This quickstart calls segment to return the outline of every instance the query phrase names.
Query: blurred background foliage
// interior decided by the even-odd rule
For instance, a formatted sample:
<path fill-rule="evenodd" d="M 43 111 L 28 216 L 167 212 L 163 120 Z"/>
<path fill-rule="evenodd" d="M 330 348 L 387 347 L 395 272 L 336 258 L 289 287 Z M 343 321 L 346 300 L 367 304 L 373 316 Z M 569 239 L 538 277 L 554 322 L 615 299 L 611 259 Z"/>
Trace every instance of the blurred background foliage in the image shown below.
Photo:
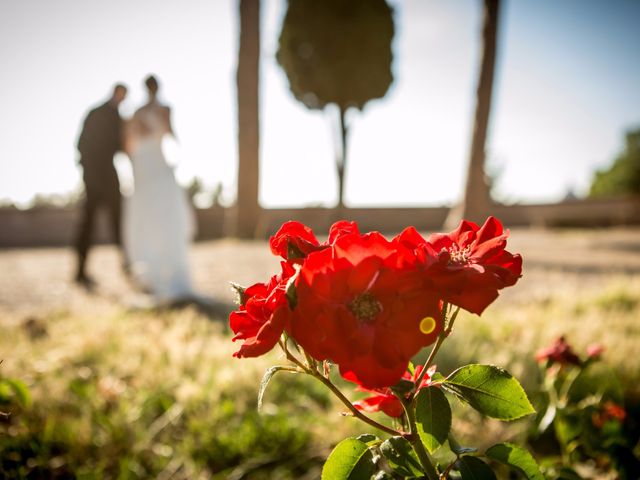
<path fill-rule="evenodd" d="M 623 149 L 615 159 L 610 167 L 596 172 L 595 176 L 592 183 L 589 196 L 594 197 L 602 197 L 624 195 L 640 194 L 640 128 L 628 131 L 625 138 L 625 144 Z"/>

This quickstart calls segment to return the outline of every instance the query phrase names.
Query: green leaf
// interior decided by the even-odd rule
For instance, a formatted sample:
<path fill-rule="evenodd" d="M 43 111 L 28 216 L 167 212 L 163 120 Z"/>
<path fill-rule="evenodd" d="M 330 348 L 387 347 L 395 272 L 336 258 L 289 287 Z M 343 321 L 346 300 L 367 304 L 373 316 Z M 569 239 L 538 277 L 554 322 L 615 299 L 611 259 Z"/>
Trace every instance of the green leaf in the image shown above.
<path fill-rule="evenodd" d="M 18 404 L 24 408 L 28 408 L 32 402 L 31 394 L 27 386 L 20 380 L 8 378 L 0 379 L 0 385 L 1 389 L 0 394 L 0 399 L 6 400 L 10 400 L 12 397 L 16 399 Z"/>
<path fill-rule="evenodd" d="M 396 384 L 390 387 L 393 393 L 397 395 L 401 396 L 405 395 L 411 391 L 412 391 L 415 385 L 412 381 L 405 379 L 400 379 Z"/>
<path fill-rule="evenodd" d="M 454 449 L 452 447 L 452 451 L 458 455 L 462 456 L 463 455 L 477 453 L 478 449 L 474 447 L 461 447 Z"/>
<path fill-rule="evenodd" d="M 535 412 L 522 387 L 516 379 L 506 371 L 495 366 L 473 364 L 459 368 L 446 378 L 441 385 L 467 402 L 474 408 L 485 415 L 502 420 L 513 420 Z"/>
<path fill-rule="evenodd" d="M 379 471 L 371 480 L 396 480 L 393 476 L 388 473 L 383 471 Z"/>
<path fill-rule="evenodd" d="M 605 399 L 611 400 L 619 404 L 624 403 L 624 396 L 623 389 L 614 371 L 607 365 L 601 362 L 596 362 L 588 365 L 582 370 L 572 383 L 569 389 L 568 394 L 570 402 L 577 403 L 591 395 L 601 396 Z"/>
<path fill-rule="evenodd" d="M 245 288 L 238 284 L 234 282 L 230 282 L 231 289 L 235 292 L 236 296 L 233 302 L 237 304 L 237 305 L 241 305 L 245 303 L 247 299 L 245 294 L 246 288 Z"/>
<path fill-rule="evenodd" d="M 583 480 L 583 477 L 582 477 L 570 467 L 565 467 L 560 468 L 556 475 L 556 480 Z"/>
<path fill-rule="evenodd" d="M 391 469 L 396 473 L 406 478 L 423 477 L 424 473 L 418 458 L 411 445 L 405 438 L 398 436 L 389 438 L 379 447 L 382 454 L 386 459 Z"/>
<path fill-rule="evenodd" d="M 461 445 L 450 435 L 448 439 L 450 448 L 453 452 L 459 456 L 463 455 L 477 452 L 478 449 L 473 447 L 465 447 Z"/>
<path fill-rule="evenodd" d="M 476 457 L 468 456 L 464 456 L 458 460 L 457 464 L 462 480 L 497 480 L 496 476 L 492 469 L 484 462 Z"/>
<path fill-rule="evenodd" d="M 260 383 L 258 395 L 257 410 L 260 411 L 262 407 L 263 401 L 263 397 L 267 386 L 272 378 L 277 372 L 282 370 L 289 371 L 294 371 L 291 367 L 273 366 L 266 371 Z"/>
<path fill-rule="evenodd" d="M 566 446 L 573 440 L 580 436 L 583 430 L 583 426 L 579 416 L 572 415 L 567 413 L 563 410 L 557 410 L 553 424 L 558 441 L 564 446 Z"/>
<path fill-rule="evenodd" d="M 519 471 L 529 480 L 545 480 L 533 456 L 525 449 L 510 443 L 500 443 L 491 447 L 485 452 L 486 456 L 509 466 Z"/>
<path fill-rule="evenodd" d="M 373 462 L 373 454 L 366 444 L 354 438 L 347 438 L 339 443 L 330 454 L 323 467 L 321 478 L 323 480 L 369 480 L 371 476 L 375 473 L 376 468 Z"/>
<path fill-rule="evenodd" d="M 297 275 L 294 275 L 293 280 L 290 279 L 287 283 L 285 293 L 290 309 L 294 309 L 297 305 L 297 291 L 295 285 L 295 276 L 297 279 Z"/>
<path fill-rule="evenodd" d="M 292 260 L 300 259 L 304 259 L 305 255 L 295 244 L 290 241 L 288 241 L 287 250 L 287 260 L 291 261 Z"/>
<path fill-rule="evenodd" d="M 538 433 L 542 433 L 548 429 L 552 424 L 555 420 L 557 408 L 555 403 L 549 403 L 546 407 L 544 413 L 539 420 L 537 426 Z"/>
<path fill-rule="evenodd" d="M 355 438 L 356 439 L 370 446 L 374 444 L 379 443 L 381 440 L 376 436 L 372 434 L 362 434 Z"/>
<path fill-rule="evenodd" d="M 438 387 L 429 387 L 427 388 L 422 388 L 418 393 L 416 400 L 416 420 L 418 433 L 422 442 L 431 454 L 440 447 L 447 439 L 451 426 L 451 418 L 452 416 L 450 406 L 443 392 Z"/>

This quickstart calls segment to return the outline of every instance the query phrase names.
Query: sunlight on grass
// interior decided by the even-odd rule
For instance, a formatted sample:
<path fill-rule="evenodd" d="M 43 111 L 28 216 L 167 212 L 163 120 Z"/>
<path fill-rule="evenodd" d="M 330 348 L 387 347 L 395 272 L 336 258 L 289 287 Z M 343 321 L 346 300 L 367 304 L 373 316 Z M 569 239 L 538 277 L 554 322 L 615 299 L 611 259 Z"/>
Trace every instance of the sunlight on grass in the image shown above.
<path fill-rule="evenodd" d="M 77 316 L 61 310 L 40 318 L 25 319 L 22 323 L 6 321 L 0 343 L 2 377 L 19 379 L 29 387 L 33 400 L 31 407 L 21 407 L 17 401 L 0 404 L 0 411 L 10 412 L 9 419 L 0 419 L 0 468 L 18 475 L 62 476 L 74 474 L 86 478 L 281 478 L 316 478 L 323 461 L 334 443 L 348 435 L 371 431 L 354 420 L 338 415 L 343 409 L 315 380 L 290 373 L 278 373 L 267 389 L 263 413 L 255 411 L 259 379 L 268 367 L 285 361 L 275 352 L 257 359 L 239 360 L 231 357 L 236 348 L 224 328 L 224 321 L 211 321 L 190 308 L 178 311 L 120 311 L 116 314 L 97 311 L 96 317 Z M 568 283 L 565 288 L 552 291 L 528 290 L 527 295 L 502 298 L 481 317 L 462 313 L 451 338 L 438 358 L 439 370 L 446 374 L 459 364 L 480 362 L 503 365 L 521 381 L 534 403 L 541 375 L 533 357 L 536 350 L 563 333 L 582 356 L 588 344 L 598 342 L 607 347 L 603 356 L 621 378 L 629 399 L 640 399 L 638 362 L 632 362 L 640 327 L 637 320 L 640 309 L 640 276 L 612 276 L 602 285 L 586 288 Z M 528 425 L 527 420 L 508 424 L 478 418 L 470 409 L 456 402 L 453 407 L 463 414 L 456 427 L 462 439 L 480 445 L 490 444 L 493 438 L 521 438 Z"/>
<path fill-rule="evenodd" d="M 327 395 L 314 380 L 281 374 L 269 385 L 263 415 L 256 412 L 257 387 L 265 368 L 280 360 L 276 354 L 252 361 L 244 361 L 231 358 L 235 347 L 223 333 L 221 323 L 213 323 L 190 310 L 178 312 L 124 312 L 116 316 L 91 318 L 55 316 L 39 319 L 46 333 L 33 340 L 27 329 L 19 327 L 8 329 L 0 342 L 3 357 L 2 376 L 19 378 L 28 385 L 34 398 L 33 408 L 25 410 L 9 404 L 10 417 L 0 427 L 7 439 L 0 444 L 1 467 L 48 476 L 81 473 L 87 478 L 115 478 L 122 474 L 127 478 L 209 478 L 299 478 L 303 472 L 317 471 L 322 461 L 317 452 L 324 453 L 333 439 L 341 438 L 353 423 L 325 412 L 335 408 Z M 322 438 L 320 445 L 313 445 L 316 438 Z M 313 418 L 322 413 L 323 421 Z"/>
<path fill-rule="evenodd" d="M 537 349 L 548 344 L 552 339 L 564 334 L 579 353 L 584 356 L 588 344 L 599 343 L 605 347 L 604 358 L 629 386 L 631 394 L 640 395 L 640 390 L 635 381 L 640 377 L 640 368 L 636 362 L 628 362 L 636 350 L 640 327 L 637 321 L 640 302 L 640 276 L 627 277 L 613 277 L 607 281 L 607 286 L 604 290 L 598 286 L 583 289 L 578 295 L 569 284 L 566 290 L 559 290 L 545 297 L 532 298 L 528 301 L 519 297 L 517 302 L 499 300 L 484 313 L 482 318 L 465 313 L 460 315 L 454 332 L 440 357 L 439 365 L 446 372 L 448 366 L 465 362 L 482 362 L 509 365 L 514 375 L 531 388 L 533 384 L 528 379 L 536 375 L 537 368 L 533 357 Z"/>

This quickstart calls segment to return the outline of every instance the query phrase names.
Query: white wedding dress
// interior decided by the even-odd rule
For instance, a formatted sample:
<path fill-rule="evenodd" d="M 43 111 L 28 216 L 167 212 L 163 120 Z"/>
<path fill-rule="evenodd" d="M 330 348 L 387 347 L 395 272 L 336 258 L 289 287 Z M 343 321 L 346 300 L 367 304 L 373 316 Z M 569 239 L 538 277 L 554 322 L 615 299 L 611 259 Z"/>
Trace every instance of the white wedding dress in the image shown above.
<path fill-rule="evenodd" d="M 133 277 L 140 286 L 161 302 L 183 299 L 192 295 L 188 256 L 190 244 L 195 230 L 194 216 L 185 192 L 176 181 L 172 167 L 167 164 L 162 148 L 162 139 L 170 132 L 169 109 L 158 104 L 149 104 L 136 111 L 128 129 L 127 142 L 134 176 L 134 193 L 125 201 L 123 221 L 123 237 L 124 247 Z"/>

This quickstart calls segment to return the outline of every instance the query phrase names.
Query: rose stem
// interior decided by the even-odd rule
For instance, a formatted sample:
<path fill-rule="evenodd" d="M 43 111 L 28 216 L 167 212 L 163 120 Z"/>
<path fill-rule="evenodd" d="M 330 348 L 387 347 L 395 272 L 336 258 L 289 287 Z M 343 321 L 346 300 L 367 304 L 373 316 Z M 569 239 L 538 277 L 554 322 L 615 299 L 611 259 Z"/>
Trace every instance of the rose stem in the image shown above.
<path fill-rule="evenodd" d="M 429 355 L 423 367 L 423 368 L 415 382 L 415 387 L 419 386 L 425 375 L 428 369 L 432 364 L 434 360 L 436 355 L 445 339 L 448 337 L 452 330 L 453 325 L 457 316 L 459 312 L 460 308 L 458 307 L 451 317 L 446 327 L 439 335 L 434 346 Z M 446 321 L 446 317 L 444 320 Z"/>
<path fill-rule="evenodd" d="M 294 363 L 304 371 L 316 378 L 328 387 L 345 406 L 349 409 L 353 416 L 368 424 L 393 436 L 401 435 L 402 432 L 399 432 L 389 427 L 379 423 L 360 412 L 329 379 L 320 374 L 315 368 L 308 368 L 303 364 L 294 356 L 290 353 L 283 342 L 279 342 L 284 351 L 287 358 Z"/>
<path fill-rule="evenodd" d="M 438 474 L 433 465 L 431 459 L 422 442 L 417 432 L 415 414 L 412 402 L 407 399 L 402 395 L 397 395 L 405 410 L 409 424 L 410 432 L 408 439 L 417 455 L 429 480 L 438 480 Z"/>
<path fill-rule="evenodd" d="M 393 436 L 401 435 L 401 433 L 389 427 L 379 423 L 363 414 L 355 407 L 353 405 L 331 381 L 323 376 L 317 371 L 310 373 L 329 388 L 342 402 L 350 411 L 353 415 L 355 417 L 368 424 Z"/>

